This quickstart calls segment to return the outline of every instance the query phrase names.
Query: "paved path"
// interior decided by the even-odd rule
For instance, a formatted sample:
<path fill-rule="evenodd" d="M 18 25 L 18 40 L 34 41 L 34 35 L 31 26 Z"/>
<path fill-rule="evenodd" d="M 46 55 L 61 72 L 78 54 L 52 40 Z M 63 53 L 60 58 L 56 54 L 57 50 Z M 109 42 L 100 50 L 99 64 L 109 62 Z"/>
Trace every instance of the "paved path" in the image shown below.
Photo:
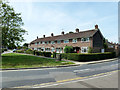
<path fill-rule="evenodd" d="M 83 65 L 85 64 L 79 66 L 75 66 L 59 68 L 52 68 L 40 69 L 36 69 L 20 70 L 5 71 L 1 71 L 2 73 L 2 86 L 3 88 L 16 87 L 22 87 L 20 86 L 25 87 L 23 86 L 27 87 L 28 86 L 35 87 L 33 86 L 37 84 L 40 88 L 41 84 L 54 82 L 54 83 L 72 79 L 75 78 L 79 79 L 80 78 L 88 77 L 93 75 L 97 75 L 97 74 L 109 72 L 113 71 L 118 70 L 118 60 L 116 60 L 114 61 L 101 63 L 93 64 L 87 64 Z"/>

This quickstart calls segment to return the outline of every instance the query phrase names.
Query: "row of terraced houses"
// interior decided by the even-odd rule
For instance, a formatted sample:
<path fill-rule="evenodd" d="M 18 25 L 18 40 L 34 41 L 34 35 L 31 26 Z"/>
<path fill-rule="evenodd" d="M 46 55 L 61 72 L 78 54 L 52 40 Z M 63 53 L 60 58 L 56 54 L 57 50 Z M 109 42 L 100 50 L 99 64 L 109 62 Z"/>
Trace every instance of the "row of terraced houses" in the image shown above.
<path fill-rule="evenodd" d="M 78 27 L 76 30 L 75 28 L 75 32 L 71 33 L 69 33 L 65 34 L 64 31 L 60 33 L 62 34 L 60 35 L 54 36 L 53 32 L 52 34 L 51 32 L 51 36 L 47 37 L 46 38 L 44 34 L 42 38 L 38 38 L 37 36 L 37 39 L 36 39 L 31 42 L 30 41 L 29 48 L 31 48 L 33 50 L 43 51 L 50 52 L 64 53 L 64 50 L 65 46 L 72 46 L 74 50 L 75 53 L 86 53 L 88 52 L 88 48 L 90 47 L 93 48 L 94 53 L 95 52 L 101 52 L 101 50 L 103 47 L 103 36 L 98 27 L 98 25 L 95 25 L 95 28 L 90 30 L 83 31 L 79 31 Z"/>

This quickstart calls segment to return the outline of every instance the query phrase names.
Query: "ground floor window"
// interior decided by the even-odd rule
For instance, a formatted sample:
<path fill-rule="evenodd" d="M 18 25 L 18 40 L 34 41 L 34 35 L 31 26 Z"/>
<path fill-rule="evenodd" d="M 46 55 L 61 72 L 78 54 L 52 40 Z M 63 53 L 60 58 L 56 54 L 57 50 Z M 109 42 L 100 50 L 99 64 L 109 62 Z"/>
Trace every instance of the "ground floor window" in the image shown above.
<path fill-rule="evenodd" d="M 87 53 L 88 51 L 88 47 L 81 47 L 81 53 Z"/>

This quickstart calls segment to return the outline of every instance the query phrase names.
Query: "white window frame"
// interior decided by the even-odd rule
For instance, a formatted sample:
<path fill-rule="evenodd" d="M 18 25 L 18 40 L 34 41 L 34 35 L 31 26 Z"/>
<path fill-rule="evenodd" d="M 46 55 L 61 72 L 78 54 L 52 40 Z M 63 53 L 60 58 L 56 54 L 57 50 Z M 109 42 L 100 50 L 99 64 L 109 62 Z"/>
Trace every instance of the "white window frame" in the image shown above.
<path fill-rule="evenodd" d="M 64 43 L 69 43 L 69 42 L 68 38 L 67 40 L 64 40 Z"/>
<path fill-rule="evenodd" d="M 34 44 L 37 45 L 37 42 Z"/>
<path fill-rule="evenodd" d="M 49 44 L 49 42 L 48 40 L 46 44 Z"/>
<path fill-rule="evenodd" d="M 55 41 L 51 41 L 51 44 L 55 44 Z"/>
<path fill-rule="evenodd" d="M 81 38 L 81 42 L 89 42 L 90 38 L 89 40 L 89 36 L 88 38 Z M 85 41 L 83 40 L 86 39 Z"/>
<path fill-rule="evenodd" d="M 57 44 L 61 44 L 61 41 L 59 40 L 58 39 Z"/>
<path fill-rule="evenodd" d="M 81 53 L 88 53 L 88 47 L 81 47 Z M 84 49 L 86 49 L 86 52 L 84 52 Z"/>
<path fill-rule="evenodd" d="M 77 39 L 72 39 L 72 43 L 77 43 Z"/>
<path fill-rule="evenodd" d="M 42 43 L 43 44 L 45 44 L 44 40 Z"/>

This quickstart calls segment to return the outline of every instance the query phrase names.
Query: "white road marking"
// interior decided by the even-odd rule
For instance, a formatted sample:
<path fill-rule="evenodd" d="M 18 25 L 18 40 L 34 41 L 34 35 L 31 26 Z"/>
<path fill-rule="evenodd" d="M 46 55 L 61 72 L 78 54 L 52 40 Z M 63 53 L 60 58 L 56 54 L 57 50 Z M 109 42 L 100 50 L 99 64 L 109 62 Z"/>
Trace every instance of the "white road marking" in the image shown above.
<path fill-rule="evenodd" d="M 81 72 L 91 70 L 89 69 L 84 69 L 82 70 L 74 70 L 73 72 L 77 73 L 75 72 Z"/>

